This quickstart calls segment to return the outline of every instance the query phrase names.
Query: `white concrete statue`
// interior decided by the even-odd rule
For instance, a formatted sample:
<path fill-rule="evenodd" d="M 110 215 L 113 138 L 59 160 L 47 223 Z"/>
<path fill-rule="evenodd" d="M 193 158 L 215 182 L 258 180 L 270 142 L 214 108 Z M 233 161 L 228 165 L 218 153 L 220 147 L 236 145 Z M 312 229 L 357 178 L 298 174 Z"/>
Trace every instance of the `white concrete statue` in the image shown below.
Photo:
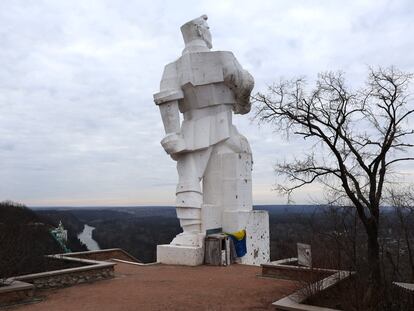
<path fill-rule="evenodd" d="M 207 22 L 207 16 L 203 15 L 184 24 L 181 29 L 185 44 L 182 56 L 177 60 L 165 66 L 159 93 L 154 94 L 155 103 L 159 106 L 166 134 L 161 143 L 166 152 L 177 162 L 178 182 L 176 193 L 176 210 L 183 232 L 175 237 L 171 244 L 157 247 L 158 260 L 167 263 L 199 264 L 203 253 L 203 242 L 206 232 L 213 230 L 231 230 L 235 231 L 246 228 L 248 217 L 240 221 L 240 213 L 245 212 L 252 215 L 251 182 L 251 167 L 252 163 L 251 150 L 247 139 L 239 133 L 232 123 L 232 111 L 237 114 L 247 114 L 251 109 L 250 96 L 254 83 L 252 76 L 244 70 L 231 52 L 223 51 L 210 51 L 212 44 L 211 36 Z M 264 234 L 268 236 L 268 219 Z M 184 117 L 180 125 L 180 112 Z M 232 212 L 237 214 L 227 215 Z"/>

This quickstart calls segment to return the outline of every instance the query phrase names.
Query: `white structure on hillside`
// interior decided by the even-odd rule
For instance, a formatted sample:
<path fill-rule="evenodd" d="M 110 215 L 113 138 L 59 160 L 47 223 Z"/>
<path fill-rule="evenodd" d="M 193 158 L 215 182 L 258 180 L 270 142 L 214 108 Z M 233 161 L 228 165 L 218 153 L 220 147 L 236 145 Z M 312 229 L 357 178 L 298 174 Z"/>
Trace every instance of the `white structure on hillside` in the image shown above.
<path fill-rule="evenodd" d="M 312 267 L 312 262 L 311 245 L 301 243 L 297 243 L 298 263 L 299 267 L 300 266 Z"/>
<path fill-rule="evenodd" d="M 254 85 L 253 77 L 243 68 L 231 52 L 223 51 L 212 51 L 211 35 L 207 23 L 207 16 L 204 15 L 185 24 L 181 28 L 185 44 L 182 55 L 179 59 L 165 66 L 159 93 L 154 94 L 154 99 L 160 110 L 166 134 L 161 143 L 167 153 L 177 162 L 178 182 L 176 193 L 176 210 L 183 232 L 175 237 L 170 244 L 157 246 L 157 260 L 162 263 L 192 265 L 202 264 L 204 257 L 204 237 L 210 232 L 233 232 L 245 229 L 247 233 L 247 254 L 241 258 L 241 262 L 247 264 L 261 264 L 269 261 L 269 223 L 267 211 L 252 211 L 252 153 L 247 139 L 239 133 L 232 123 L 232 111 L 237 114 L 247 114 L 251 109 L 250 95 Z M 182 124 L 180 120 L 180 112 L 183 116 Z"/>
<path fill-rule="evenodd" d="M 63 242 L 67 242 L 67 230 L 65 230 L 61 221 L 59 221 L 59 223 L 58 227 L 52 230 L 52 232 L 59 240 Z"/>

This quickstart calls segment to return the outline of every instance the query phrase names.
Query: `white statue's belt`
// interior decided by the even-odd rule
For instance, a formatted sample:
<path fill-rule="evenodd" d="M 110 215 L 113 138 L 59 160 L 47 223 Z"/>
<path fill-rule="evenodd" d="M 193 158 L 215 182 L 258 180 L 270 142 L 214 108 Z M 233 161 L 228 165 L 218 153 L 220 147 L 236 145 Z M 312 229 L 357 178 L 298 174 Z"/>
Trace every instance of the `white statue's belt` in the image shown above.
<path fill-rule="evenodd" d="M 203 107 L 204 108 L 192 109 L 187 111 L 183 113 L 184 119 L 185 120 L 195 120 L 207 117 L 215 116 L 224 113 L 222 112 L 227 112 L 231 114 L 232 106 L 232 104 L 218 104 L 218 105 Z"/>
<path fill-rule="evenodd" d="M 183 98 L 184 96 L 182 91 L 180 90 L 171 89 L 169 90 L 165 90 L 160 92 L 153 95 L 155 103 L 158 105 L 168 102 L 178 100 Z"/>

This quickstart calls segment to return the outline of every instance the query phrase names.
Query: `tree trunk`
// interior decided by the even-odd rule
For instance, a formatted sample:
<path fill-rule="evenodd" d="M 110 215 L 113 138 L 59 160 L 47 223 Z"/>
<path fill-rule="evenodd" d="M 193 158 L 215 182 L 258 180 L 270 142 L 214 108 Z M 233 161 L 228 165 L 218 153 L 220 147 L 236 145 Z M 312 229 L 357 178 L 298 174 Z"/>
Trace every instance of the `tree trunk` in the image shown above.
<path fill-rule="evenodd" d="M 367 255 L 368 261 L 369 277 L 368 282 L 369 280 L 367 291 L 364 298 L 364 305 L 368 308 L 365 310 L 376 310 L 376 305 L 378 304 L 381 293 L 380 294 L 382 280 L 381 276 L 380 253 L 380 249 L 378 239 L 378 229 L 377 222 L 372 222 L 366 229 L 368 237 L 368 245 L 367 249 L 368 253 Z"/>

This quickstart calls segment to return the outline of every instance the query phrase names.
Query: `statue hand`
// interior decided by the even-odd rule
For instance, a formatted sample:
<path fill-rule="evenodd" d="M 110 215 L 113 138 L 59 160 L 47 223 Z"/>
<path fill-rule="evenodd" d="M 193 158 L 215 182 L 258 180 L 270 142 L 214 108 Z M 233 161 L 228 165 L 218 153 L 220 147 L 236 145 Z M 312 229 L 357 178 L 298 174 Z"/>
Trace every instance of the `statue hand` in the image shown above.
<path fill-rule="evenodd" d="M 185 148 L 185 142 L 183 138 L 180 134 L 174 133 L 168 135 L 162 139 L 161 144 L 166 152 L 170 155 L 171 155 L 174 160 L 176 160 L 176 154 L 181 152 L 186 149 Z"/>

